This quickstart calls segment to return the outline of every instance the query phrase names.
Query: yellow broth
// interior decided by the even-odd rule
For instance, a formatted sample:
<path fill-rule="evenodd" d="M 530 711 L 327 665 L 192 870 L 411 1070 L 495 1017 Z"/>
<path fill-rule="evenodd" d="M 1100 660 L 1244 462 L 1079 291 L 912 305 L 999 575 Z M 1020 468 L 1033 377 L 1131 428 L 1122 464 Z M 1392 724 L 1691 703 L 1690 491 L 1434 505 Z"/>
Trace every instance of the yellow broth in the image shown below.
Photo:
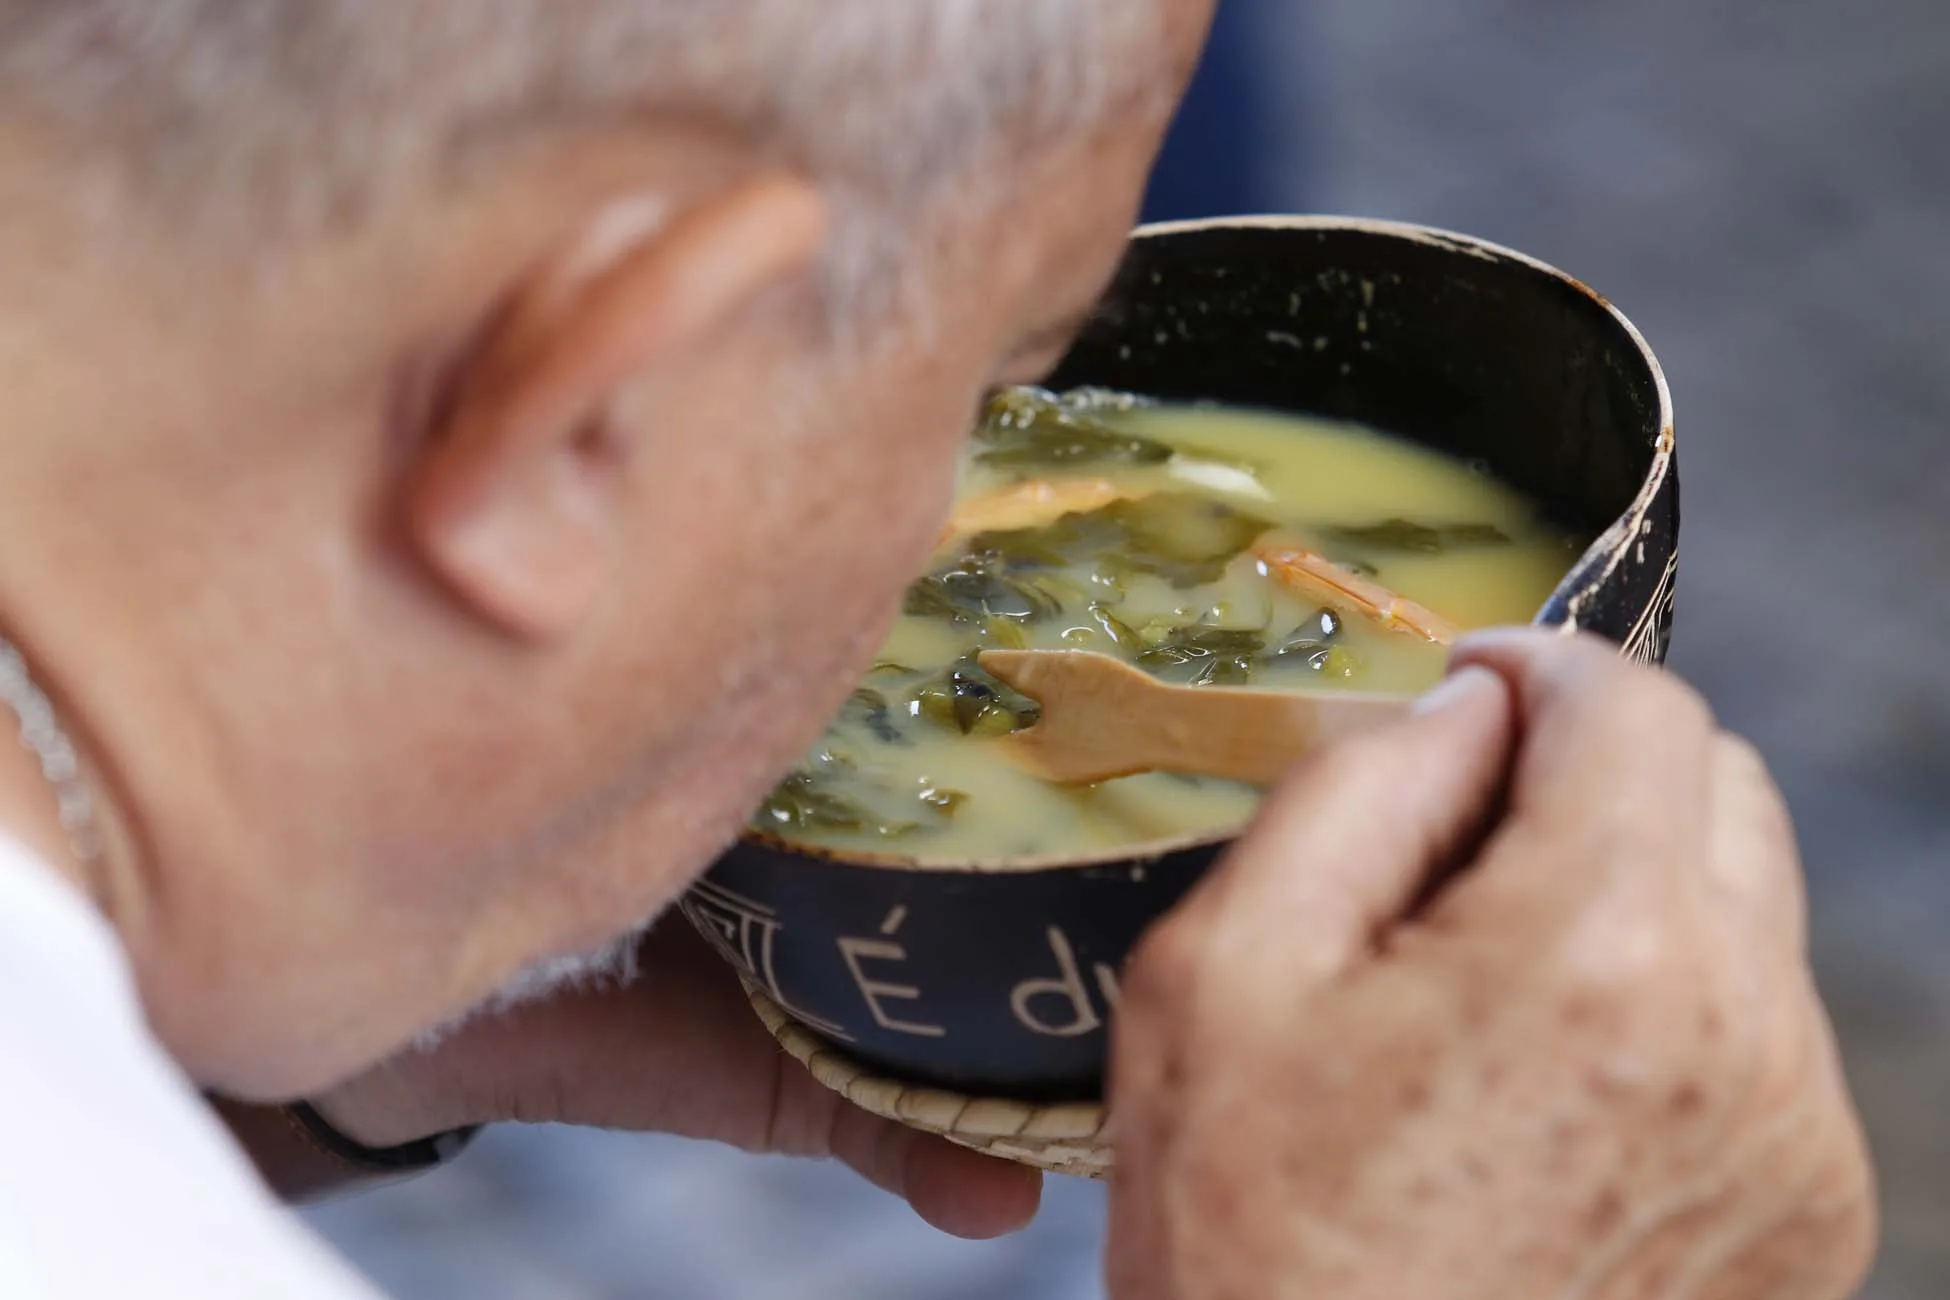
<path fill-rule="evenodd" d="M 996 741 L 1035 720 L 1035 706 L 979 671 L 971 656 L 990 648 L 1087 649 L 1117 655 L 1173 683 L 1416 693 L 1440 679 L 1444 648 L 1277 580 L 1252 550 L 1267 539 L 1293 539 L 1465 628 L 1529 621 L 1573 563 L 1585 542 L 1550 523 L 1531 501 L 1474 466 L 1358 426 L 1222 407 L 1153 405 L 1111 394 L 1016 391 L 999 397 L 964 453 L 957 512 L 969 522 L 1010 489 L 1037 493 L 1027 528 L 1018 509 L 996 514 L 1008 527 L 946 535 L 932 571 L 915 584 L 874 668 L 817 749 L 756 814 L 755 827 L 801 843 L 957 863 L 1101 852 L 1169 838 L 1232 831 L 1251 816 L 1259 791 L 1219 781 L 1151 773 L 1081 789 L 1051 786 L 1017 769 Z"/>

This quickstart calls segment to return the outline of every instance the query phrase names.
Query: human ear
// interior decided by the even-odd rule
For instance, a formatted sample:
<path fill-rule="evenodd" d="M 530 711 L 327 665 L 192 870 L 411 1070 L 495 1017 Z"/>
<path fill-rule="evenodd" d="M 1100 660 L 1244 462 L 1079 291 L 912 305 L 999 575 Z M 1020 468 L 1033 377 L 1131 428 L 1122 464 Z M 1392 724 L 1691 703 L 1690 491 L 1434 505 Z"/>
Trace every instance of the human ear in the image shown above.
<path fill-rule="evenodd" d="M 827 210 L 816 189 L 796 177 L 770 173 L 717 190 L 681 207 L 643 199 L 612 205 L 516 283 L 446 381 L 430 432 L 407 472 L 406 508 L 410 534 L 422 558 L 471 612 L 526 640 L 549 640 L 571 633 L 596 606 L 623 556 L 623 466 L 642 451 L 610 417 L 616 397 L 631 381 L 681 357 L 760 296 L 806 273 L 820 254 Z"/>

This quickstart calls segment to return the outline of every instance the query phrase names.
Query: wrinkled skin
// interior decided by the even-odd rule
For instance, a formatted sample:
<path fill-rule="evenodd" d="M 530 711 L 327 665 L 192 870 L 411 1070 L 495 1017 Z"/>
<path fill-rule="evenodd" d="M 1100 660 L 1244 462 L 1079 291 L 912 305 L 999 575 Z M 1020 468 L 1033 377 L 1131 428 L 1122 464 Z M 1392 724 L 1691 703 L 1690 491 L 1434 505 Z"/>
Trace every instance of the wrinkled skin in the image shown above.
<path fill-rule="evenodd" d="M 1785 807 L 1754 751 L 1718 730 L 1699 699 L 1671 678 L 1619 663 L 1608 645 L 1514 632 L 1471 642 L 1438 708 L 1322 756 L 1270 801 L 1255 831 L 1171 921 L 1152 933 L 1128 975 L 1116 1033 L 1114 1090 L 1118 1151 L 1110 1261 L 1118 1300 L 1232 1300 L 1332 1296 L 1343 1300 L 1842 1300 L 1860 1283 L 1874 1244 L 1874 1204 L 1865 1149 L 1807 967 L 1800 872 Z M 1434 873 L 1460 868 L 1419 908 Z"/>
<path fill-rule="evenodd" d="M 1063 134 L 1009 139 L 881 246 L 905 308 L 835 324 L 825 276 L 847 212 L 825 185 L 709 120 L 653 115 L 537 134 L 452 175 L 429 174 L 316 235 L 262 251 L 214 241 L 86 168 L 89 154 L 17 122 L 0 132 L 15 197 L 0 228 L 0 627 L 26 650 L 89 762 L 112 851 L 77 878 L 116 926 L 154 1033 L 197 1085 L 248 1104 L 311 1098 L 351 1136 L 377 1145 L 461 1123 L 549 1117 L 598 1126 L 666 1126 L 751 1147 L 843 1156 L 950 1229 L 985 1235 L 1028 1219 L 1037 1179 L 846 1109 L 779 1061 L 722 966 L 677 950 L 627 992 L 564 997 L 419 1053 L 406 1047 L 541 965 L 616 942 L 668 910 L 843 701 L 946 519 L 958 448 L 987 388 L 1037 379 L 1060 357 L 1120 260 L 1151 162 L 1211 15 L 1208 0 L 1157 0 L 1162 23 L 1103 122 Z M 0 769 L 5 822 L 56 863 L 67 847 L 31 767 Z"/>

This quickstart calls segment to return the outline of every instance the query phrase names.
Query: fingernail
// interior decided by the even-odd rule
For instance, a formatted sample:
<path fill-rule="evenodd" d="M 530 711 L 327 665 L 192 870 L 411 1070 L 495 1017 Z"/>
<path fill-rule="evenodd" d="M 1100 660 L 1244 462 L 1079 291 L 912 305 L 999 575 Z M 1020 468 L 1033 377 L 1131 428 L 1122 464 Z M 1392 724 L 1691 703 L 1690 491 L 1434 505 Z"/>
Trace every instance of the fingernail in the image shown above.
<path fill-rule="evenodd" d="M 1410 711 L 1413 715 L 1419 716 L 1437 713 L 1456 706 L 1470 696 L 1498 686 L 1500 681 L 1496 674 L 1484 668 L 1469 665 L 1456 672 L 1417 700 Z"/>

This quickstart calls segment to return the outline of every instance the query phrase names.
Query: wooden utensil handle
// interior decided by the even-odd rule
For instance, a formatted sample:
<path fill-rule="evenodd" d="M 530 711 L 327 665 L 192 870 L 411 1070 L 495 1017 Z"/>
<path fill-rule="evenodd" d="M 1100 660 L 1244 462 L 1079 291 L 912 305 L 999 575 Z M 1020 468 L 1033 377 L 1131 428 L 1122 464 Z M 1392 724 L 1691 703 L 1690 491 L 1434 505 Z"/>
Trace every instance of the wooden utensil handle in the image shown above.
<path fill-rule="evenodd" d="M 1147 765 L 1157 770 L 1197 773 L 1263 786 L 1274 784 L 1311 752 L 1334 739 L 1377 727 L 1403 716 L 1411 705 L 1407 699 L 1351 695 L 1343 699 L 1295 696 L 1269 691 L 1161 692 L 1140 723 Z M 1188 737 L 1201 736 L 1194 755 Z"/>

